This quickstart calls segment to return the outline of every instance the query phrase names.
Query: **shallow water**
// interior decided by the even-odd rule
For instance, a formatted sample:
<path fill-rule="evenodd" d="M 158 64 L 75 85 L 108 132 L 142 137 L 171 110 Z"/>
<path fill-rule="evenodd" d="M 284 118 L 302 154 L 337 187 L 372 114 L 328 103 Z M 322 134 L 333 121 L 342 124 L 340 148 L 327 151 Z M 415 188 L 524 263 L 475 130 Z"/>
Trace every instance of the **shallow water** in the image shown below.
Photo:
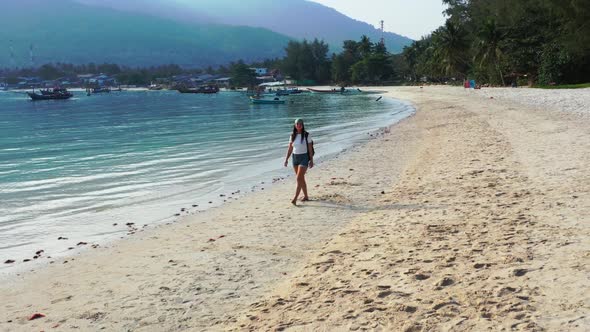
<path fill-rule="evenodd" d="M 29 101 L 26 95 L 13 92 L 0 92 L 0 238 L 0 260 L 14 259 L 18 262 L 33 256 L 36 250 L 42 249 L 54 257 L 67 254 L 67 248 L 79 242 L 99 243 L 122 236 L 127 233 L 126 223 L 132 222 L 139 227 L 173 220 L 182 207 L 198 210 L 221 204 L 225 194 L 250 192 L 256 185 L 268 185 L 275 178 L 285 176 L 292 171 L 281 167 L 294 118 L 303 118 L 315 141 L 317 159 L 321 160 L 367 138 L 369 132 L 389 125 L 411 114 L 414 110 L 406 103 L 385 99 L 376 102 L 377 95 L 360 95 L 350 96 L 306 94 L 286 97 L 287 103 L 283 105 L 250 105 L 245 95 L 237 92 L 223 92 L 215 95 L 181 94 L 174 91 L 125 91 L 88 96 L 78 91 L 73 99 L 64 101 Z M 13 265 L 1 264 L 0 269 L 7 271 Z M 64 241 L 56 240 L 61 236 L 69 239 Z"/>

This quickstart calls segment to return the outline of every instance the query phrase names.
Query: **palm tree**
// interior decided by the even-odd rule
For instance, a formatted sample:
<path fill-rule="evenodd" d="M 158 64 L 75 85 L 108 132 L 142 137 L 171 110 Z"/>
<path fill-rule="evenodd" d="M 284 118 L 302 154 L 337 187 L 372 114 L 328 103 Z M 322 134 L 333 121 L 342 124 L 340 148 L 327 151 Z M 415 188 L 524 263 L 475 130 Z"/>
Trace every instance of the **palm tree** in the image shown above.
<path fill-rule="evenodd" d="M 477 35 L 476 46 L 477 52 L 475 56 L 476 61 L 479 60 L 480 66 L 486 66 L 487 68 L 494 67 L 497 71 L 500 77 L 503 87 L 505 84 L 503 75 L 499 64 L 503 54 L 500 44 L 506 35 L 500 31 L 494 19 L 490 19 L 485 22 Z"/>
<path fill-rule="evenodd" d="M 404 58 L 410 69 L 411 76 L 413 81 L 417 81 L 416 68 L 418 60 L 418 48 L 417 41 L 415 41 L 409 46 L 404 47 L 403 51 L 402 53 Z"/>
<path fill-rule="evenodd" d="M 358 47 L 362 57 L 364 58 L 369 56 L 372 52 L 373 48 L 373 45 L 369 38 L 365 35 L 364 34 L 361 38 L 360 42 L 358 43 Z"/>
<path fill-rule="evenodd" d="M 464 78 L 466 73 L 467 65 L 468 40 L 467 35 L 464 29 L 456 23 L 454 23 L 450 20 L 446 20 L 445 25 L 435 31 L 433 35 L 435 55 L 439 61 L 442 70 L 445 75 L 451 75 L 458 74 Z"/>

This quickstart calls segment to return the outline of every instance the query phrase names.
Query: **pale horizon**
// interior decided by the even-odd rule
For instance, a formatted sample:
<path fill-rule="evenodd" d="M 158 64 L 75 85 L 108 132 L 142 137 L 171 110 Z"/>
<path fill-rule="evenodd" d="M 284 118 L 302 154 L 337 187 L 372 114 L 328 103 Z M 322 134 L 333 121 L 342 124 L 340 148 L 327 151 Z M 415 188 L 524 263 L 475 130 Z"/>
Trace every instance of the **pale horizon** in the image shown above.
<path fill-rule="evenodd" d="M 384 31 L 391 32 L 417 40 L 429 34 L 443 24 L 446 19 L 442 13 L 447 7 L 443 5 L 441 0 L 419 0 L 410 2 L 401 0 L 367 0 L 362 2 L 347 0 L 307 0 L 318 3 L 334 9 L 345 15 L 357 20 L 365 22 L 379 28 L 380 21 L 384 19 Z"/>

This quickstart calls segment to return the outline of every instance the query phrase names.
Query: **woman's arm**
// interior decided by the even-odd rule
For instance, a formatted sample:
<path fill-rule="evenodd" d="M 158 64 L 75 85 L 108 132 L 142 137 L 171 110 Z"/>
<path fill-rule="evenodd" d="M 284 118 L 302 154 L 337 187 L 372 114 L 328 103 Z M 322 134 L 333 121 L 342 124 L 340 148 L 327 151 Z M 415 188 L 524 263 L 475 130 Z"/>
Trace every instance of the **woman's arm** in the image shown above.
<path fill-rule="evenodd" d="M 288 160 L 292 153 L 293 148 L 292 143 L 289 143 L 289 145 L 286 157 L 284 162 L 284 166 L 287 167 L 288 165 Z"/>
<path fill-rule="evenodd" d="M 312 143 L 307 142 L 308 155 L 310 160 L 309 161 L 309 168 L 312 168 L 313 166 L 313 157 L 311 153 L 312 149 Z"/>

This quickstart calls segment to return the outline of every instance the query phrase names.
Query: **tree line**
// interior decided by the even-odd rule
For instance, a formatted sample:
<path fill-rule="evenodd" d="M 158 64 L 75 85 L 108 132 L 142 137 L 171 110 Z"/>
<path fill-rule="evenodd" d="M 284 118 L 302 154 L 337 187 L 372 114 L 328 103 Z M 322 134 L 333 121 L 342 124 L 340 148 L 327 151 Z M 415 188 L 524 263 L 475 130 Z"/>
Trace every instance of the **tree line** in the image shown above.
<path fill-rule="evenodd" d="M 343 41 L 342 52 L 329 54 L 329 45 L 317 39 L 310 41 L 290 41 L 285 49 L 285 58 L 276 61 L 275 67 L 280 68 L 281 72 L 302 84 L 326 84 L 333 83 L 341 85 L 358 84 L 383 84 L 395 82 L 401 82 L 404 78 L 404 70 L 407 71 L 406 65 L 401 62 L 401 55 L 390 54 L 383 43 L 371 41 L 367 36 L 362 36 L 359 41 L 349 40 Z"/>
<path fill-rule="evenodd" d="M 438 80 L 473 78 L 482 82 L 498 85 L 505 85 L 521 79 L 529 83 L 548 84 L 586 83 L 590 74 L 590 2 L 586 0 L 442 0 L 448 7 L 445 13 L 447 17 L 445 24 L 405 49 L 403 55 L 413 80 L 423 77 Z"/>

